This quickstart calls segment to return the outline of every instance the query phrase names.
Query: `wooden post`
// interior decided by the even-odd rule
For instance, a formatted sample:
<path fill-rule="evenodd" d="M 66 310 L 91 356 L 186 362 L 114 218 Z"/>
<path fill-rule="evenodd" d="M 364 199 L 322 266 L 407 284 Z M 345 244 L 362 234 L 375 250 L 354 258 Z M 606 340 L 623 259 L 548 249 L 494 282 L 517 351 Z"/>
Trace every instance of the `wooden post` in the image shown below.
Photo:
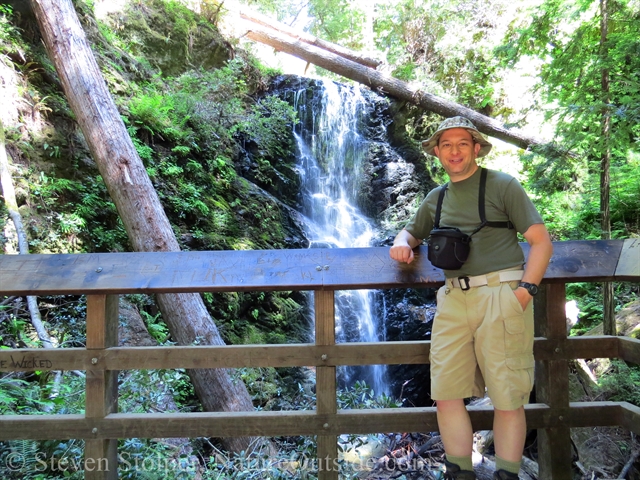
<path fill-rule="evenodd" d="M 315 291 L 315 325 L 316 345 L 335 345 L 335 298 L 333 291 Z M 316 371 L 316 391 L 317 415 L 328 414 L 332 415 L 337 413 L 336 372 L 336 366 L 317 366 Z M 337 435 L 317 435 L 318 480 L 337 480 L 339 472 L 338 464 Z M 324 427 L 326 430 L 332 426 L 325 422 Z M 323 356 L 322 360 L 327 360 Z"/>
<path fill-rule="evenodd" d="M 87 300 L 87 337 L 86 348 L 98 354 L 100 350 L 113 346 L 117 346 L 118 340 L 118 295 L 88 295 Z M 102 419 L 108 414 L 117 412 L 118 386 L 117 380 L 118 372 L 105 370 L 97 354 L 91 361 L 92 367 L 86 371 L 86 397 L 85 416 L 89 419 Z M 91 431 L 95 438 L 85 440 L 85 480 L 117 480 L 118 476 L 117 453 L 117 439 L 100 439 L 101 433 L 97 427 Z"/>
<path fill-rule="evenodd" d="M 550 360 L 546 361 L 536 361 L 535 374 L 535 384 L 536 402 L 545 403 L 552 409 L 551 416 L 556 426 L 551 428 L 538 430 L 538 459 L 540 480 L 569 480 L 573 478 L 571 470 L 572 457 L 570 429 L 566 424 L 569 415 L 569 372 L 567 360 Z M 542 285 L 534 303 L 535 327 L 535 335 L 560 342 L 555 352 L 560 354 L 567 336 L 565 307 L 566 299 L 565 283 Z"/>

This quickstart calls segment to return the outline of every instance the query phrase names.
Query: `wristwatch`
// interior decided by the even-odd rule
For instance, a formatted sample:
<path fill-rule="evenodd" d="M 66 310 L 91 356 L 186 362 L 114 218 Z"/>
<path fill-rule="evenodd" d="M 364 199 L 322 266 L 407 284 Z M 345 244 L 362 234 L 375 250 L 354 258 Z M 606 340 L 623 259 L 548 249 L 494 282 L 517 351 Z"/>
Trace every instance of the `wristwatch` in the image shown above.
<path fill-rule="evenodd" d="M 538 287 L 536 284 L 524 282 L 520 282 L 517 287 L 522 287 L 526 289 L 531 296 L 535 296 L 538 292 Z"/>

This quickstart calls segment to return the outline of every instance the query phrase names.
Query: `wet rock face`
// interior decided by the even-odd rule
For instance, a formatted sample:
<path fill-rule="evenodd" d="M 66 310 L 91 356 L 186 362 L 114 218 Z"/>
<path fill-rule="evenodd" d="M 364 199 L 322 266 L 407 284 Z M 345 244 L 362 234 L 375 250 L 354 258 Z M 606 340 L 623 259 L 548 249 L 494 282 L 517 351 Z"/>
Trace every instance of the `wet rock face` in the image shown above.
<path fill-rule="evenodd" d="M 376 309 L 384 314 L 385 340 L 390 341 L 403 341 L 430 340 L 433 316 L 435 312 L 435 289 L 390 289 L 380 293 Z M 402 399 L 403 406 L 432 406 L 430 395 L 430 374 L 429 365 L 416 365 L 389 365 L 388 370 L 388 376 L 391 397 Z"/>
<path fill-rule="evenodd" d="M 371 142 L 365 163 L 359 198 L 360 205 L 364 212 L 383 223 L 394 223 L 407 220 L 415 210 L 417 201 L 422 200 L 428 191 L 435 186 L 425 166 L 425 158 L 418 143 L 408 137 L 405 127 L 406 117 L 399 113 L 403 109 L 397 102 L 371 92 L 364 96 L 369 100 L 369 121 L 366 131 Z"/>

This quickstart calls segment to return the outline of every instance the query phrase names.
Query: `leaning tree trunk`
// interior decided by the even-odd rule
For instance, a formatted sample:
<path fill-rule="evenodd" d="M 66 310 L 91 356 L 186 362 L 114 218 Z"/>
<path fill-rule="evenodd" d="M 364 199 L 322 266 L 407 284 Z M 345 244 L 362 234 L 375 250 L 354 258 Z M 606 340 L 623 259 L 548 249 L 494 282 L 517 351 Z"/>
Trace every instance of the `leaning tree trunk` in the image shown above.
<path fill-rule="evenodd" d="M 71 0 L 31 0 L 32 4 L 49 56 L 53 61 L 70 104 L 111 197 L 116 206 L 135 251 L 178 251 L 179 246 L 156 192 L 138 155 L 102 76 L 79 21 Z M 158 295 L 158 303 L 173 338 L 180 344 L 191 344 L 198 339 L 218 346 L 224 343 L 199 294 Z M 189 371 L 197 395 L 207 411 L 253 411 L 252 401 L 243 383 L 232 381 L 226 368 Z M 223 440 L 226 449 L 236 452 L 249 451 L 255 438 L 228 438 Z"/>
<path fill-rule="evenodd" d="M 384 74 L 376 70 L 324 49 L 310 44 L 295 37 L 264 26 L 255 22 L 251 22 L 246 37 L 273 47 L 277 50 L 290 54 L 386 94 L 390 95 L 446 117 L 461 115 L 471 119 L 479 130 L 486 134 L 524 149 L 537 146 L 544 146 L 549 153 L 560 156 L 567 156 L 568 152 L 539 138 L 533 137 L 516 130 L 509 130 L 501 123 L 464 106 L 412 87 L 407 83 Z M 249 16 L 245 14 L 244 19 L 250 20 Z"/>

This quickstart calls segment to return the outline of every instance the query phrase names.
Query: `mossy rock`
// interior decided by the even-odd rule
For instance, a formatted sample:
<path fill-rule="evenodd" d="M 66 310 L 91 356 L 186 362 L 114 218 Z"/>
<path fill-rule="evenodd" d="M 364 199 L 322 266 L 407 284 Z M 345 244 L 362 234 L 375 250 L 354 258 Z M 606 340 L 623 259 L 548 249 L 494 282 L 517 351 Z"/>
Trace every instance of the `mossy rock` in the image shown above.
<path fill-rule="evenodd" d="M 118 36 L 128 43 L 128 48 L 134 55 L 144 58 L 149 64 L 158 69 L 166 76 L 175 76 L 189 69 L 198 68 L 208 69 L 219 68 L 232 57 L 232 47 L 222 36 L 213 25 L 204 18 L 176 2 L 161 0 L 151 0 L 144 2 L 130 2 L 125 12 L 118 15 L 126 18 L 112 18 L 121 28 L 118 32 Z"/>

